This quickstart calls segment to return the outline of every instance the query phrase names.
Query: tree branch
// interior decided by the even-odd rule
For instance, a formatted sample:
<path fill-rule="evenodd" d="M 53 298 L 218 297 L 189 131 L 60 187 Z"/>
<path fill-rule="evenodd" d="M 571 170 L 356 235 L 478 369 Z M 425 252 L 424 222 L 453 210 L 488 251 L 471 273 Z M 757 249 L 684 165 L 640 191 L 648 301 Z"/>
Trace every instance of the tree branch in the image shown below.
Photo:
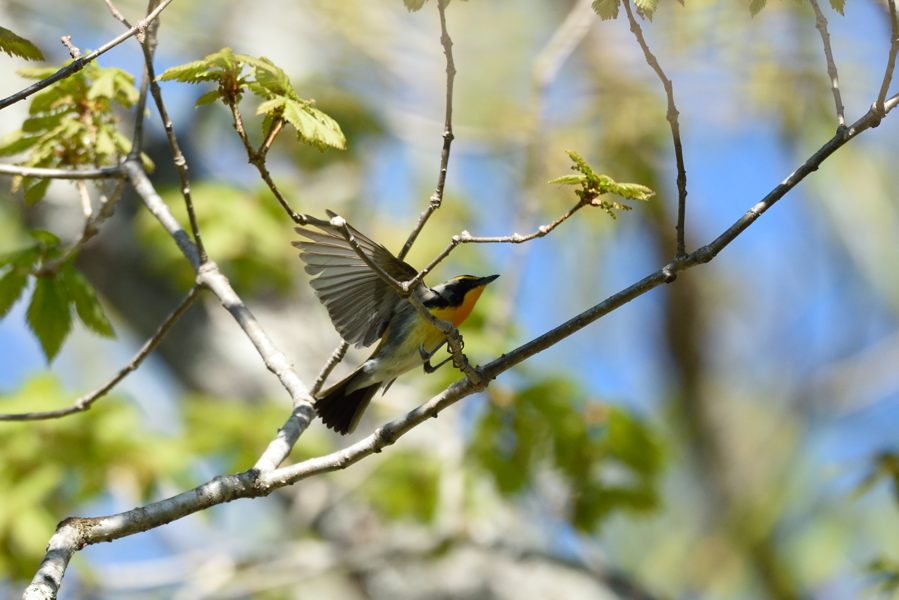
<path fill-rule="evenodd" d="M 174 0 L 163 0 L 147 17 L 128 30 L 89 54 L 79 57 L 50 76 L 0 101 L 0 110 L 24 99 L 56 82 L 66 78 L 82 69 L 85 65 L 129 38 L 146 30 L 147 26 L 156 20 L 160 13 Z"/>
<path fill-rule="evenodd" d="M 200 264 L 205 263 L 208 258 L 202 240 L 192 200 L 189 179 L 187 174 L 188 166 L 176 137 L 172 122 L 165 107 L 159 86 L 154 72 L 153 55 L 155 48 L 155 29 L 146 30 L 146 36 L 140 41 L 144 56 L 147 79 L 153 97 L 163 123 L 167 138 L 173 157 L 173 162 L 178 173 L 182 192 Z"/>
<path fill-rule="evenodd" d="M 59 169 L 32 167 L 6 164 L 0 164 L 0 175 L 4 175 L 53 179 L 80 180 L 122 178 L 126 177 L 121 165 L 88 169 Z"/>
<path fill-rule="evenodd" d="M 343 359 L 349 347 L 348 343 L 343 341 L 334 350 L 326 363 L 322 368 L 311 389 L 313 396 L 318 393 L 329 375 L 333 370 Z"/>
<path fill-rule="evenodd" d="M 678 211 L 676 228 L 677 240 L 676 259 L 686 256 L 685 227 L 685 220 L 687 189 L 687 180 L 678 117 L 679 113 L 675 104 L 672 81 L 665 74 L 655 56 L 651 51 L 646 41 L 641 28 L 634 16 L 630 4 L 630 0 L 623 0 L 623 4 L 630 24 L 630 30 L 634 35 L 643 51 L 646 62 L 656 73 L 664 88 L 667 99 L 667 110 L 666 117 L 669 123 L 672 135 L 675 154 L 677 173 L 678 203 Z"/>
<path fill-rule="evenodd" d="M 196 284 L 181 302 L 166 318 L 160 325 L 155 332 L 142 346 L 130 361 L 112 378 L 101 387 L 88 394 L 82 396 L 72 405 L 65 408 L 47 411 L 5 414 L 0 414 L 0 421 L 28 421 L 54 419 L 85 411 L 91 408 L 96 401 L 103 397 L 129 374 L 137 369 L 143 361 L 161 342 L 170 329 L 184 314 L 196 299 L 200 288 Z"/>
<path fill-rule="evenodd" d="M 430 199 L 428 205 L 420 215 L 418 221 L 398 255 L 400 261 L 405 258 L 418 236 L 430 217 L 442 204 L 447 173 L 451 145 L 454 138 L 452 124 L 454 80 L 456 71 L 452 50 L 453 43 L 448 33 L 445 14 L 447 0 L 438 0 L 437 7 L 439 13 L 441 28 L 441 41 L 446 59 L 446 83 L 445 116 L 443 136 L 443 143 L 438 180 L 435 190 Z"/>
<path fill-rule="evenodd" d="M 827 20 L 824 15 L 817 0 L 809 0 L 816 16 L 816 27 L 820 34 L 822 40 L 827 66 L 828 75 L 830 79 L 832 92 L 834 99 L 835 107 L 838 120 L 838 130 L 843 130 L 845 126 L 844 108 L 839 87 L 839 80 L 837 68 L 833 57 Z"/>

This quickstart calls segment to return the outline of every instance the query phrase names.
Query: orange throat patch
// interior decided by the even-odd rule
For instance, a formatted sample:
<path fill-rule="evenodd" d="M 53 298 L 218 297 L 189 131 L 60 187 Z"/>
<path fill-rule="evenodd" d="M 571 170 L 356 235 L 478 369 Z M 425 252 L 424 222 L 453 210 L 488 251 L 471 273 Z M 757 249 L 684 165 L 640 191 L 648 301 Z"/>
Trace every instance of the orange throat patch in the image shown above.
<path fill-rule="evenodd" d="M 470 314 L 486 286 L 480 286 L 471 290 L 466 294 L 462 303 L 456 307 L 450 307 L 437 309 L 432 312 L 437 318 L 448 321 L 457 327 L 463 323 Z"/>

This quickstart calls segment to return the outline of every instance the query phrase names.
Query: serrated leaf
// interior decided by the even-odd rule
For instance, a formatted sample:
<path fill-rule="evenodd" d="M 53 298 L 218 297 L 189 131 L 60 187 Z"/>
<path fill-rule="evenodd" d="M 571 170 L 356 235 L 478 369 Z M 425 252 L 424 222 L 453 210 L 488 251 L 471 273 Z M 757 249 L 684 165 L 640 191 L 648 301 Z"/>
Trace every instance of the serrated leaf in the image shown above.
<path fill-rule="evenodd" d="M 550 180 L 547 182 L 551 184 L 570 185 L 579 185 L 585 182 L 588 178 L 583 174 L 571 174 L 562 176 Z"/>
<path fill-rule="evenodd" d="M 28 275 L 27 271 L 11 268 L 0 279 L 0 318 L 4 317 L 15 303 L 21 296 L 27 284 L 28 279 Z"/>
<path fill-rule="evenodd" d="M 95 149 L 98 154 L 105 157 L 114 154 L 116 150 L 116 146 L 113 138 L 107 130 L 104 128 L 99 130 L 98 129 L 95 145 Z"/>
<path fill-rule="evenodd" d="M 61 272 L 69 297 L 74 304 L 78 317 L 86 327 L 97 333 L 106 337 L 114 337 L 114 331 L 97 297 L 93 287 L 82 274 L 69 264 L 63 268 Z"/>
<path fill-rule="evenodd" d="M 297 101 L 298 97 L 285 72 L 269 60 L 263 57 L 256 59 L 252 57 L 246 57 L 248 63 L 253 65 L 253 71 L 256 85 L 251 84 L 249 87 L 255 93 L 265 98 L 271 98 L 277 96 L 283 96 Z"/>
<path fill-rule="evenodd" d="M 830 0 L 831 7 L 838 13 L 841 15 L 844 15 L 845 4 L 845 0 Z"/>
<path fill-rule="evenodd" d="M 30 41 L 3 27 L 0 27 L 0 51 L 12 56 L 16 56 L 28 60 L 44 60 L 44 56 L 40 49 Z"/>
<path fill-rule="evenodd" d="M 752 16 L 756 15 L 765 7 L 767 0 L 751 0 L 749 7 L 750 12 Z"/>
<path fill-rule="evenodd" d="M 620 0 L 593 0 L 592 7 L 598 16 L 603 20 L 609 20 L 617 18 L 619 11 Z"/>
<path fill-rule="evenodd" d="M 44 354 L 49 363 L 57 355 L 63 342 L 71 329 L 72 321 L 71 308 L 62 283 L 58 278 L 48 277 L 38 277 L 26 315 L 26 319 L 29 327 L 38 339 Z"/>
<path fill-rule="evenodd" d="M 640 14 L 651 20 L 653 15 L 658 5 L 658 0 L 634 0 L 634 3 L 637 8 L 639 14 Z"/>
<path fill-rule="evenodd" d="M 297 130 L 300 139 L 322 149 L 330 147 L 341 149 L 346 149 L 346 140 L 338 124 L 330 117 L 321 111 L 302 102 L 294 100 L 284 100 L 283 118 Z"/>
<path fill-rule="evenodd" d="M 427 0 L 403 0 L 404 4 L 406 8 L 409 12 L 415 12 L 421 9 L 424 5 Z"/>

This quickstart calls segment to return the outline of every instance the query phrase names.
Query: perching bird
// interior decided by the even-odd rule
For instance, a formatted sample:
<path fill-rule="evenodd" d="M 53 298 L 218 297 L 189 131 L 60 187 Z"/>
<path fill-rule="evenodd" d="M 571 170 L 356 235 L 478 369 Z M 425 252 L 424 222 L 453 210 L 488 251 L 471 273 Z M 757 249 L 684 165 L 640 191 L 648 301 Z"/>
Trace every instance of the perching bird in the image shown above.
<path fill-rule="evenodd" d="M 352 432 L 373 396 L 382 386 L 389 387 L 398 376 L 420 365 L 431 368 L 428 360 L 446 341 L 444 334 L 421 316 L 407 299 L 403 298 L 368 265 L 344 237 L 341 228 L 319 219 L 309 219 L 314 226 L 295 227 L 296 232 L 310 240 L 293 242 L 306 266 L 304 270 L 312 276 L 311 285 L 326 308 L 335 327 L 346 342 L 360 346 L 368 346 L 380 339 L 372 355 L 346 378 L 318 395 L 315 402 L 316 411 L 326 426 L 342 434 Z M 483 277 L 461 275 L 430 289 L 422 283 L 413 292 L 434 316 L 458 326 L 467 318 L 486 285 L 496 279 L 498 275 Z M 408 281 L 417 275 L 416 269 L 392 255 L 386 248 L 347 225 L 357 245 L 370 260 L 397 281 Z"/>

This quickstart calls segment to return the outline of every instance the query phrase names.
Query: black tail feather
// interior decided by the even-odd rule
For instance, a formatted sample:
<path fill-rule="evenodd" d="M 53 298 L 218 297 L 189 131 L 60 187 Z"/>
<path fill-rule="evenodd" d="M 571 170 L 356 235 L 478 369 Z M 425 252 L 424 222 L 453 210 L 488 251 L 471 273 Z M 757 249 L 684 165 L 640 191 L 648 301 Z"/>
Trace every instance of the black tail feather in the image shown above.
<path fill-rule="evenodd" d="M 316 412 L 327 427 L 339 433 L 344 434 L 350 433 L 355 429 L 362 414 L 381 385 L 380 382 L 348 392 L 345 391 L 355 379 L 359 372 L 352 374 L 327 390 L 316 400 L 315 405 Z"/>

